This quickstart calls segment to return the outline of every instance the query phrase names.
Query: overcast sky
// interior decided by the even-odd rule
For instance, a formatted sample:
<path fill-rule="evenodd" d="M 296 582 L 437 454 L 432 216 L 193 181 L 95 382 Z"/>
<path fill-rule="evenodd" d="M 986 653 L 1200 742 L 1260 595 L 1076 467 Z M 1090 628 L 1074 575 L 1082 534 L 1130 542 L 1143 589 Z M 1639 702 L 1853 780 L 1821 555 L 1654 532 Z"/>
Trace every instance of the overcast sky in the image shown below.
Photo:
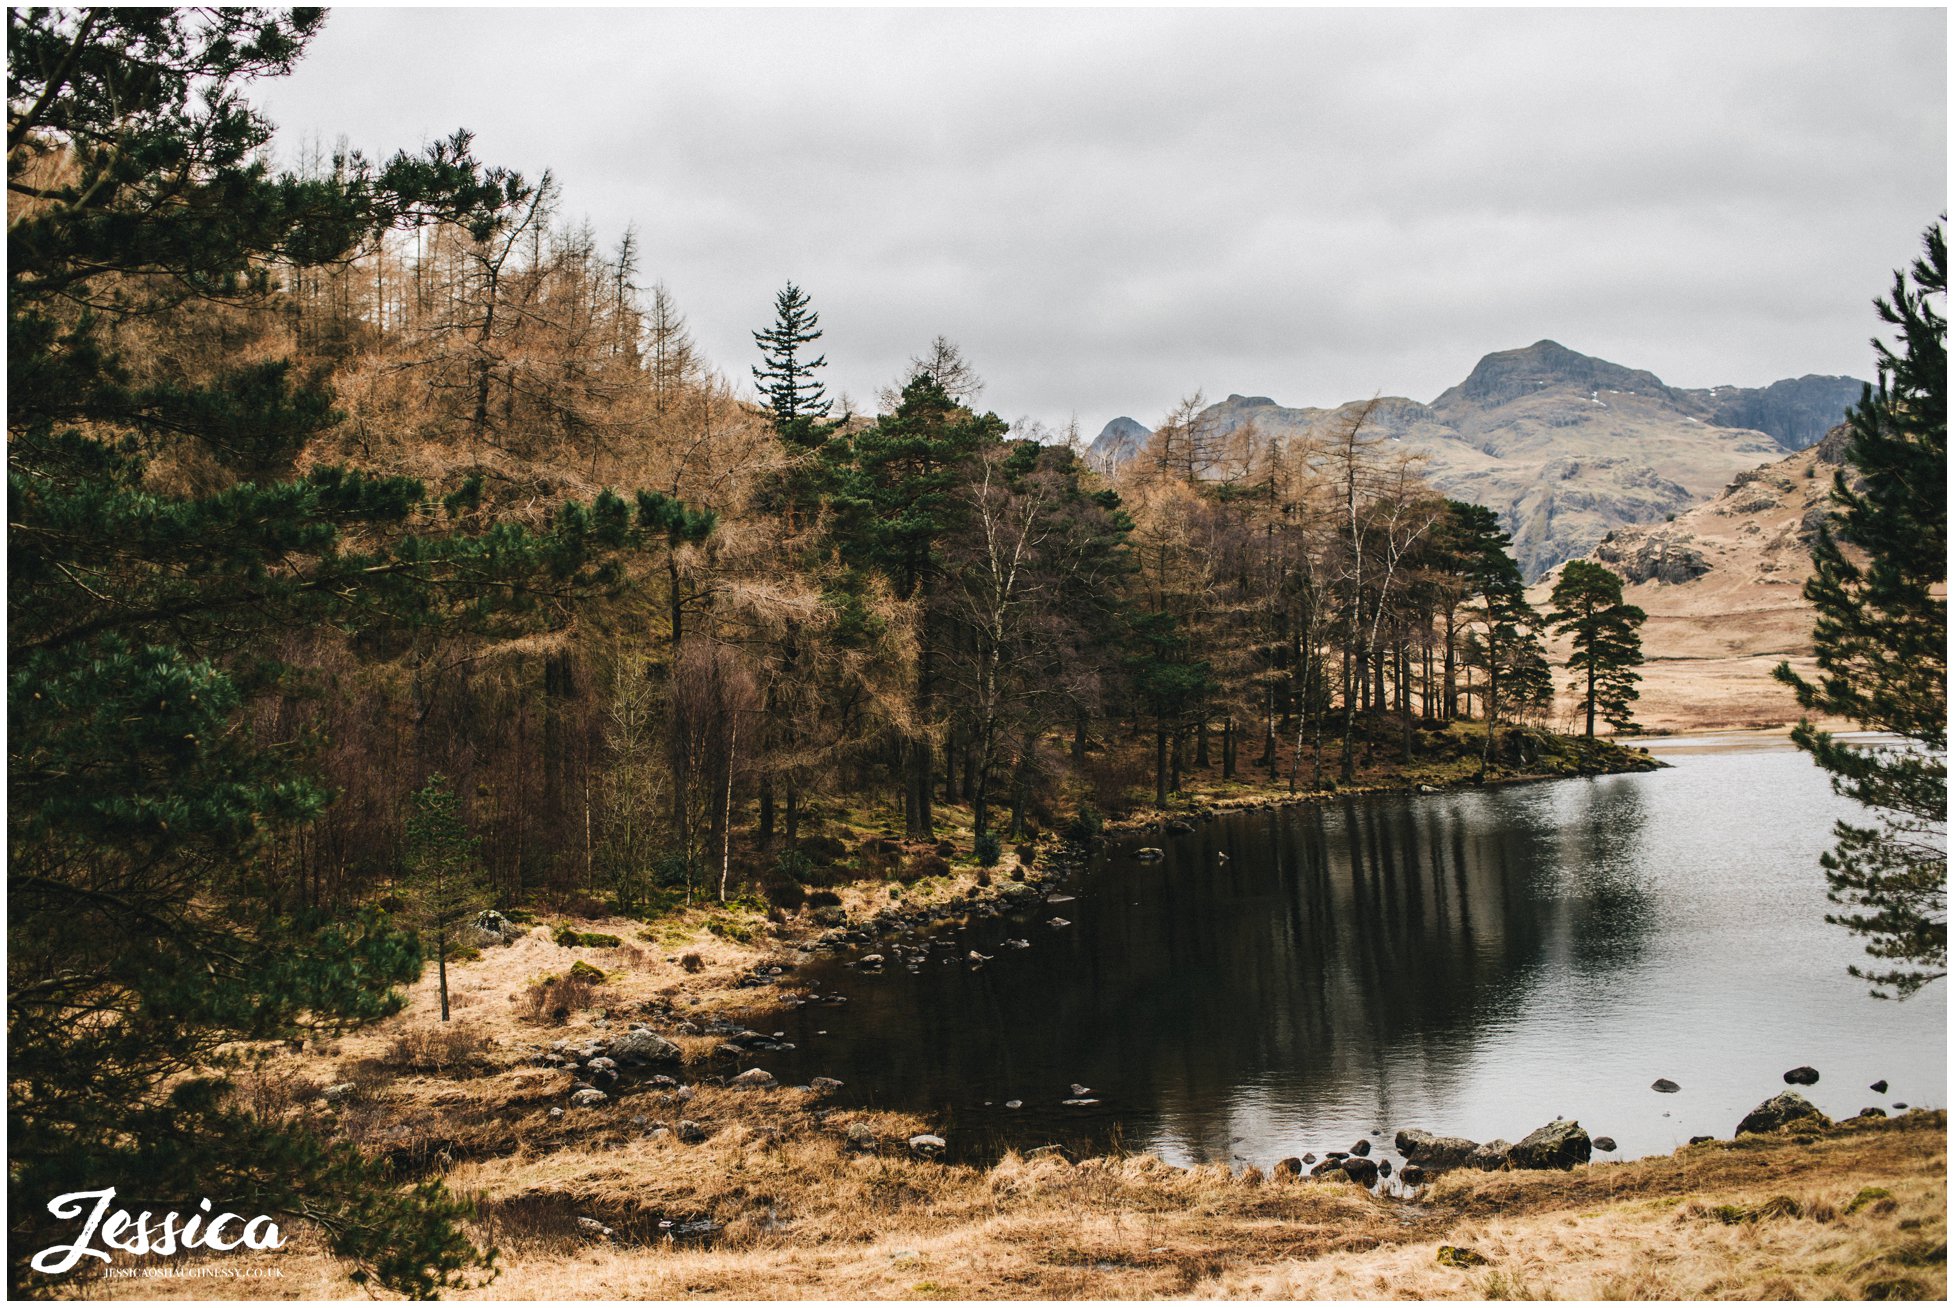
<path fill-rule="evenodd" d="M 1186 392 L 1266 394 L 1288 405 L 1329 405 L 1380 391 L 1430 401 L 1486 353 L 1548 338 L 1687 386 L 1754 385 L 1809 372 L 1870 375 L 1871 302 L 1946 204 L 1946 13 L 1928 9 L 1827 11 L 340 10 L 292 77 L 260 88 L 287 157 L 312 136 L 382 155 L 469 127 L 484 160 L 559 178 L 567 219 L 588 218 L 607 244 L 637 225 L 646 281 L 664 280 L 715 364 L 743 380 L 780 285 L 796 280 L 822 313 L 830 388 L 864 405 L 940 332 L 959 344 L 987 381 L 983 406 L 1059 424 L 1075 413 L 1087 438 L 1122 412 L 1150 425 Z"/>

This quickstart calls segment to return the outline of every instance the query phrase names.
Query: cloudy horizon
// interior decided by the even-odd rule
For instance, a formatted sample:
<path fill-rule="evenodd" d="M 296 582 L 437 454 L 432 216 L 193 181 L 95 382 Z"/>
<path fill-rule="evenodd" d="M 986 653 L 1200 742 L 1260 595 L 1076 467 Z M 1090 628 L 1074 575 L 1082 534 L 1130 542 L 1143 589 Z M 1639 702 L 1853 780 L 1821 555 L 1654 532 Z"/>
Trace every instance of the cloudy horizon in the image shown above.
<path fill-rule="evenodd" d="M 588 219 L 607 248 L 636 226 L 644 285 L 664 281 L 712 364 L 742 383 L 779 286 L 797 281 L 822 315 L 829 387 L 864 409 L 938 333 L 957 342 L 987 382 L 981 406 L 1058 425 L 1075 413 L 1085 438 L 1122 413 L 1151 425 L 1184 394 L 1262 394 L 1292 406 L 1334 404 L 1380 392 L 1430 401 L 1488 353 L 1550 339 L 1684 386 L 1757 385 L 1807 373 L 1872 375 L 1873 305 L 1947 201 L 1944 10 L 1650 11 L 338 10 L 293 76 L 257 88 L 286 161 L 309 139 L 385 155 L 468 127 L 483 160 L 558 179 L 564 221 Z"/>

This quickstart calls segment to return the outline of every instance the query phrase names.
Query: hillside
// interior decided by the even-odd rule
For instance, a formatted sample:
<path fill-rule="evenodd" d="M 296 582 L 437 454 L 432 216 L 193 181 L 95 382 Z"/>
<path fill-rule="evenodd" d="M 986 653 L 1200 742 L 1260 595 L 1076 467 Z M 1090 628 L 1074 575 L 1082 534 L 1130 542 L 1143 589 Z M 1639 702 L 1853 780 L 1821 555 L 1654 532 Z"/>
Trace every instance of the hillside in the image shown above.
<path fill-rule="evenodd" d="M 1588 550 L 1617 528 L 1662 521 L 1708 499 L 1740 472 L 1759 466 L 1804 442 L 1813 414 L 1850 390 L 1826 425 L 1836 423 L 1860 384 L 1850 379 L 1806 378 L 1757 389 L 1677 390 L 1651 374 L 1578 353 L 1551 341 L 1486 355 L 1466 379 L 1427 404 L 1386 396 L 1371 419 L 1378 434 L 1426 458 L 1426 478 L 1444 493 L 1493 507 L 1514 537 L 1514 552 L 1529 580 Z M 1329 435 L 1359 407 L 1287 408 L 1266 397 L 1233 396 L 1204 410 L 1200 420 L 1218 434 L 1252 423 L 1260 437 L 1276 441 Z M 1144 445 L 1139 424 L 1119 418 L 1094 442 L 1090 453 L 1104 466 L 1117 466 Z M 1732 426 L 1737 414 L 1771 424 L 1763 430 Z"/>
<path fill-rule="evenodd" d="M 1795 721 L 1799 710 L 1788 689 L 1771 679 L 1771 668 L 1784 659 L 1809 672 L 1813 613 L 1801 594 L 1811 569 L 1809 549 L 1843 453 L 1844 435 L 1840 429 L 1820 444 L 1764 467 L 1740 473 L 1718 496 L 1666 522 L 1616 529 L 1588 555 L 1624 575 L 1626 598 L 1649 613 L 1643 635 L 1646 657 L 1637 716 L 1645 727 L 1656 729 L 1777 725 Z M 1553 578 L 1550 574 L 1534 587 L 1531 598 L 1544 609 Z"/>

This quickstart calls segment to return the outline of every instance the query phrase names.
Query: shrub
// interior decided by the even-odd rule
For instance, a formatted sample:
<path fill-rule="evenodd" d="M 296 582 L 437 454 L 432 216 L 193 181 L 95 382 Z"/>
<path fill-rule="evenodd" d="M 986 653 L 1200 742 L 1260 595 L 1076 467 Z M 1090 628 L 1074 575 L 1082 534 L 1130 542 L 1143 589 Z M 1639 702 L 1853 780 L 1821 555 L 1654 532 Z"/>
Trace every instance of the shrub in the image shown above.
<path fill-rule="evenodd" d="M 812 864 L 831 864 L 847 855 L 846 845 L 839 839 L 831 835 L 818 834 L 800 837 L 795 852 L 803 856 Z"/>
<path fill-rule="evenodd" d="M 690 974 L 696 974 L 703 971 L 705 965 L 701 956 L 695 951 L 689 951 L 682 955 L 679 961 L 683 970 Z"/>
<path fill-rule="evenodd" d="M 957 852 L 955 844 L 947 839 L 938 842 L 934 847 L 935 853 L 943 859 L 953 858 Z"/>
<path fill-rule="evenodd" d="M 943 857 L 932 853 L 917 855 L 906 862 L 901 869 L 900 879 L 906 883 L 912 883 L 927 877 L 948 875 L 951 870 L 949 865 Z"/>
<path fill-rule="evenodd" d="M 603 971 L 579 959 L 572 966 L 569 973 L 571 977 L 580 979 L 592 985 L 602 984 L 607 978 Z"/>
<path fill-rule="evenodd" d="M 571 1012 L 590 1006 L 595 999 L 595 987 L 587 978 L 573 973 L 565 977 L 546 976 L 531 983 L 525 991 L 517 1015 L 525 1020 L 557 1022 L 565 1021 Z"/>
<path fill-rule="evenodd" d="M 493 1046 L 492 1040 L 473 1026 L 443 1023 L 435 1027 L 411 1029 L 397 1035 L 378 1060 L 393 1071 L 452 1076 L 483 1072 L 496 1065 L 489 1052 Z"/>
<path fill-rule="evenodd" d="M 982 868 L 989 868 L 995 866 L 1001 858 L 1001 843 L 994 833 L 987 831 L 977 835 L 974 842 L 974 851 L 977 861 Z"/>
<path fill-rule="evenodd" d="M 828 907 L 838 907 L 842 902 L 839 895 L 827 890 L 820 890 L 809 894 L 806 899 L 806 906 L 812 909 L 818 909 Z"/>
<path fill-rule="evenodd" d="M 1082 842 L 1090 842 L 1100 838 L 1104 828 L 1104 818 L 1091 804 L 1082 804 L 1070 825 L 1070 831 L 1074 838 Z"/>

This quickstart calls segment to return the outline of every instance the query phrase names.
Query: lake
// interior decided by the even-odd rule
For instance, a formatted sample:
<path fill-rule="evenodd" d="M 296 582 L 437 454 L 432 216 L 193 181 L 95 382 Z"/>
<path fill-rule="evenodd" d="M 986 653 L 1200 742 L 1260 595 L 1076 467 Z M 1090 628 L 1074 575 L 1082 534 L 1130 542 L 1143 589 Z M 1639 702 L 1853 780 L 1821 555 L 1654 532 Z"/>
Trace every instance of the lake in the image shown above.
<path fill-rule="evenodd" d="M 1945 983 L 1903 1002 L 1875 999 L 1844 968 L 1864 958 L 1857 940 L 1823 920 L 1828 907 L 1819 859 L 1835 819 L 1855 812 L 1782 737 L 1649 741 L 1668 770 L 1420 796 L 1361 798 L 1221 817 L 1189 833 L 1113 840 L 1033 911 L 944 929 L 926 961 L 868 975 L 849 964 L 879 943 L 808 963 L 794 980 L 849 997 L 845 1006 L 812 1005 L 766 1020 L 798 1046 L 752 1059 L 792 1084 L 823 1074 L 845 1082 L 836 1102 L 918 1111 L 940 1125 L 964 1159 L 1050 1142 L 1153 1152 L 1170 1161 L 1268 1165 L 1285 1156 L 1345 1148 L 1359 1138 L 1406 1128 L 1509 1141 L 1560 1115 L 1619 1141 L 1619 1158 L 1669 1151 L 1698 1133 L 1728 1137 L 1745 1111 L 1783 1088 L 1783 1071 L 1810 1064 L 1822 1079 L 1802 1092 L 1835 1117 L 1869 1106 L 1946 1103 Z M 975 971 L 963 960 L 971 948 L 995 958 Z M 1134 858 L 1143 844 L 1166 851 L 1158 863 Z M 1658 1076 L 1681 1084 L 1675 1095 L 1649 1089 Z"/>

